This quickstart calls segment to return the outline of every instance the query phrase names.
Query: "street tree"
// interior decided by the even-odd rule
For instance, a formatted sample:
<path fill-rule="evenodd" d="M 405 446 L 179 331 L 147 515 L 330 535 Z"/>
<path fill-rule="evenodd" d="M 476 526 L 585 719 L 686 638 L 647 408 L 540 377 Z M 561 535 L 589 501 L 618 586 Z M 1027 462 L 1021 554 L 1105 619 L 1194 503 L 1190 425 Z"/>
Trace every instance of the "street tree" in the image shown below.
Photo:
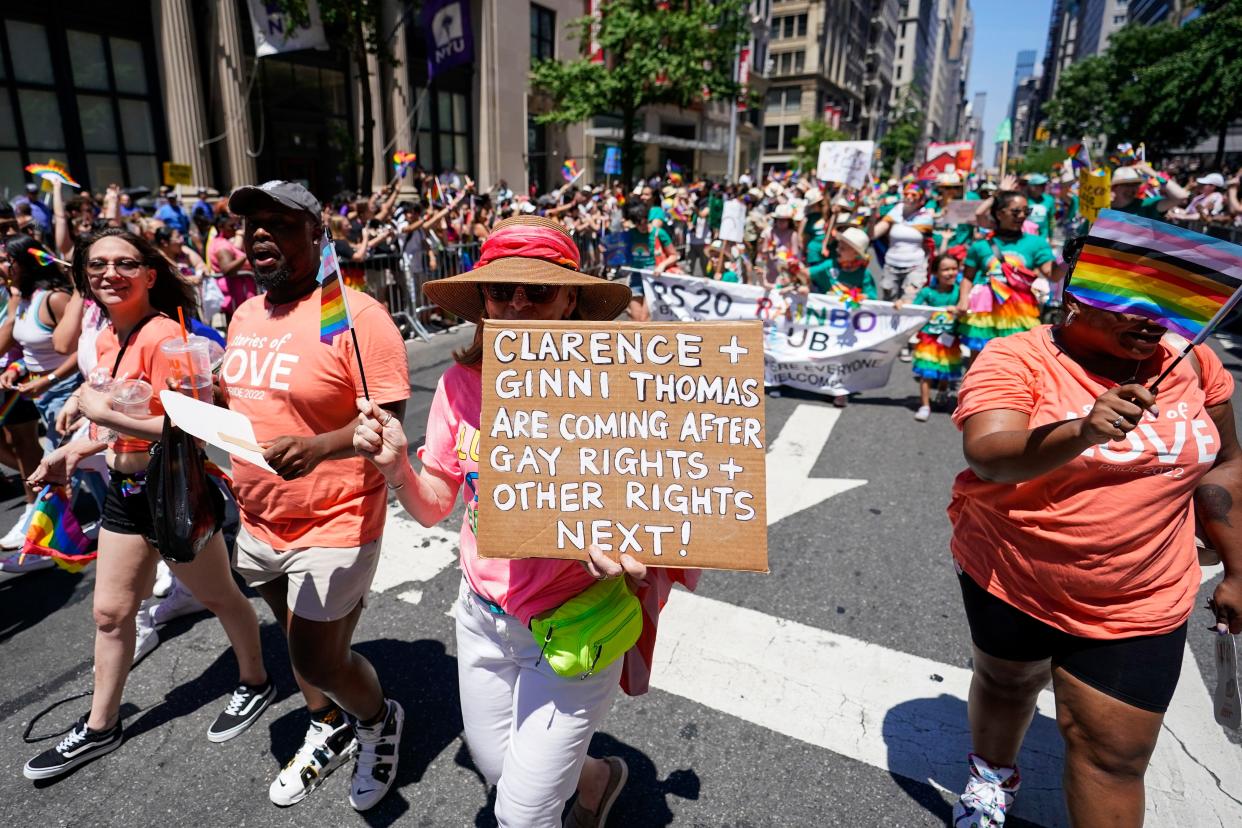
<path fill-rule="evenodd" d="M 802 122 L 798 136 L 794 142 L 797 150 L 792 162 L 795 168 L 801 172 L 814 171 L 817 167 L 820 143 L 827 141 L 840 141 L 849 140 L 850 136 L 844 132 L 819 119 L 807 119 Z"/>
<path fill-rule="evenodd" d="M 748 0 L 688 0 L 654 5 L 650 0 L 608 0 L 600 19 L 585 17 L 568 23 L 585 45 L 593 40 L 603 49 L 604 61 L 594 63 L 588 54 L 571 61 L 544 60 L 536 62 L 531 71 L 531 86 L 548 97 L 552 108 L 535 116 L 540 124 L 562 124 L 588 122 L 596 115 L 616 115 L 621 119 L 623 178 L 631 181 L 637 158 L 635 139 L 642 107 L 660 104 L 689 108 L 713 99 L 734 102 L 741 88 L 734 78 L 736 51 L 749 35 Z"/>
<path fill-rule="evenodd" d="M 358 180 L 360 190 L 369 191 L 375 163 L 373 140 L 376 124 L 374 112 L 376 103 L 371 96 L 369 56 L 376 55 L 381 64 L 394 65 L 398 62 L 379 33 L 381 28 L 382 0 L 319 0 L 318 5 L 322 22 L 329 37 L 341 43 L 349 55 L 356 71 L 359 82 L 359 104 L 361 119 L 361 127 Z M 288 16 L 294 25 L 307 25 L 310 19 L 307 0 L 268 0 Z"/>

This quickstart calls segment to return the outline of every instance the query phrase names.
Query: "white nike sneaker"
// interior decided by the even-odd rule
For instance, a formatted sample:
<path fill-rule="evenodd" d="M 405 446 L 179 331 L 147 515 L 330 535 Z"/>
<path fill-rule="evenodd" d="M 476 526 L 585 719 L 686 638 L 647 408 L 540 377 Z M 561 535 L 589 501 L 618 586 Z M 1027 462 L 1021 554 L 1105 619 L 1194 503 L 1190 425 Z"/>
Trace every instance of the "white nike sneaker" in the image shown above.
<path fill-rule="evenodd" d="M 172 589 L 168 596 L 150 609 L 151 620 L 157 627 L 173 619 L 205 610 L 205 606 L 189 592 L 187 588 L 178 581 L 174 581 Z"/>
<path fill-rule="evenodd" d="M 387 699 L 388 713 L 382 721 L 370 727 L 354 724 L 359 746 L 359 752 L 354 767 L 350 796 L 351 805 L 358 811 L 365 811 L 375 806 L 387 793 L 395 780 L 399 756 L 399 749 L 404 720 L 404 710 L 396 700 Z"/>
<path fill-rule="evenodd" d="M 358 746 L 353 729 L 342 711 L 335 709 L 323 721 L 311 720 L 302 745 L 280 772 L 269 788 L 269 798 L 276 806 L 287 807 L 301 801 L 333 772 L 356 754 Z"/>
<path fill-rule="evenodd" d="M 166 598 L 174 587 L 176 582 L 171 570 L 165 561 L 162 558 L 157 564 L 157 570 L 156 577 L 153 588 L 153 595 L 160 598 Z"/>
<path fill-rule="evenodd" d="M 35 509 L 35 503 L 27 503 L 19 519 L 0 540 L 0 549 L 20 549 L 24 543 L 28 526 Z"/>
<path fill-rule="evenodd" d="M 136 665 L 159 645 L 159 637 L 150 616 L 150 609 L 145 602 L 140 607 L 135 617 L 136 625 L 135 651 L 131 665 Z"/>

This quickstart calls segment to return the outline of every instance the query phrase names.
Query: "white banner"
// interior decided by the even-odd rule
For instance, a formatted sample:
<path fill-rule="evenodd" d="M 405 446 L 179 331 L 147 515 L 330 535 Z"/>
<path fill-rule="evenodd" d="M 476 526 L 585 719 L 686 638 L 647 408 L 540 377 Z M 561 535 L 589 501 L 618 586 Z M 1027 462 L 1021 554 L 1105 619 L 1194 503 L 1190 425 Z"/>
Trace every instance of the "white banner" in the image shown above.
<path fill-rule="evenodd" d="M 764 321 L 765 383 L 833 395 L 881 387 L 888 383 L 892 366 L 909 337 L 927 322 L 935 308 L 912 305 L 897 310 L 888 302 L 863 301 L 860 307 L 849 309 L 835 298 L 818 293 L 792 303 L 776 291 L 756 286 L 645 272 L 643 280 L 653 321 L 760 320 Z"/>
<path fill-rule="evenodd" d="M 817 176 L 820 180 L 841 183 L 856 188 L 864 186 L 875 148 L 875 141 L 835 141 L 820 143 L 817 167 Z"/>
<path fill-rule="evenodd" d="M 254 35 L 256 58 L 305 49 L 327 50 L 328 45 L 322 24 L 317 0 L 307 0 L 308 25 L 298 27 L 287 13 L 275 10 L 273 5 L 261 0 L 249 0 L 248 4 Z"/>

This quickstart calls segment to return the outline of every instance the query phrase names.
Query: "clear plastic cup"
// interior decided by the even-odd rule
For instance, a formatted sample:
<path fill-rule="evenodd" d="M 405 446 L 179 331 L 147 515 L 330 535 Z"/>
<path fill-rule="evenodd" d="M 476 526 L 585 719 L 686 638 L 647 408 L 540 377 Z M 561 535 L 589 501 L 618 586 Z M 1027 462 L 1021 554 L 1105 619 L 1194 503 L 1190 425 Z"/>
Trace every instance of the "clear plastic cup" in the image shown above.
<path fill-rule="evenodd" d="M 132 416 L 148 416 L 150 412 L 150 402 L 152 395 L 152 386 L 144 380 L 131 379 L 113 383 L 111 393 L 113 411 Z"/>
<path fill-rule="evenodd" d="M 212 396 L 211 341 L 205 337 L 194 335 L 185 340 L 179 338 L 166 341 L 161 346 L 162 354 L 168 363 L 169 375 L 174 381 L 180 392 L 199 400 L 210 401 Z"/>

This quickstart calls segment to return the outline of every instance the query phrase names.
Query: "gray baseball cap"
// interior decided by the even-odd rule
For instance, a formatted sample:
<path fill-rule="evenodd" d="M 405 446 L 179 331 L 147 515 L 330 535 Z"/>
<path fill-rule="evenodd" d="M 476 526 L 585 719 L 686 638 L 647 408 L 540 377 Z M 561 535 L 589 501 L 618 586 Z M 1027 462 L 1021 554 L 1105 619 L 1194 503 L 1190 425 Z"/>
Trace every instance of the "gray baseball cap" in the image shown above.
<path fill-rule="evenodd" d="M 258 186 L 248 185 L 237 188 L 231 194 L 228 201 L 228 208 L 231 213 L 242 216 L 246 216 L 266 207 L 306 212 L 318 221 L 321 216 L 321 206 L 318 200 L 299 183 L 281 180 L 270 180 Z"/>

